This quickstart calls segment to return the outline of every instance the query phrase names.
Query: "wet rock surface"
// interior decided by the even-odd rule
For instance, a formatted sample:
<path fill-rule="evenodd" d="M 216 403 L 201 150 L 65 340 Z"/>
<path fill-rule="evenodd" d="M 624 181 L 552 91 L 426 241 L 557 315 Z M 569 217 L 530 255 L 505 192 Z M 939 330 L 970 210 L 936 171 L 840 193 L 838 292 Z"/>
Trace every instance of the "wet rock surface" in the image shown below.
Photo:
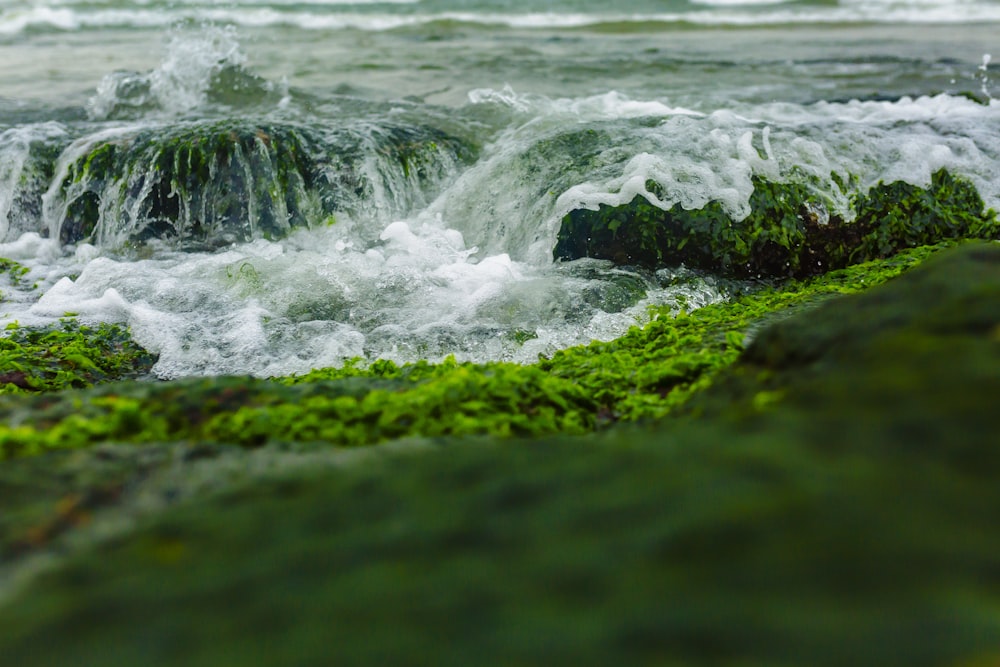
<path fill-rule="evenodd" d="M 995 397 L 1000 389 L 1000 246 L 980 244 L 951 251 L 877 289 L 823 303 L 758 332 L 736 363 L 690 404 L 686 417 L 620 427 L 590 437 L 534 439 L 442 438 L 371 448 L 347 461 L 341 451 L 274 444 L 250 451 L 191 443 L 137 447 L 122 445 L 3 462 L 5 558 L 9 560 L 15 532 L 66 550 L 34 576 L 9 583 L 0 614 L 0 649 L 11 664 L 262 665 L 432 661 L 436 664 L 591 664 L 944 665 L 993 664 L 1000 646 L 997 514 L 1000 509 L 1000 456 L 995 437 Z M 135 512 L 126 527 L 70 547 L 68 537 L 100 524 L 101 510 L 141 496 L 143 487 L 161 500 L 155 511 Z M 215 480 L 169 497 L 167 480 Z M 79 524 L 58 537 L 53 520 Z"/>

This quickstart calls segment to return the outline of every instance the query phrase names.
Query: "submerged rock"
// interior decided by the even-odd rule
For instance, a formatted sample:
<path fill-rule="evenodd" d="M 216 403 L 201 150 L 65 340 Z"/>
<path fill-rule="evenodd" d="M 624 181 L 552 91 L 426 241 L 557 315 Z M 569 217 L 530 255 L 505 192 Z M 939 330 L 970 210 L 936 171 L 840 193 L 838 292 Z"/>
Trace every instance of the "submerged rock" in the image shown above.
<path fill-rule="evenodd" d="M 52 230 L 64 244 L 85 241 L 112 247 L 158 239 L 190 245 L 217 245 L 257 238 L 280 238 L 292 228 L 317 224 L 339 213 L 362 217 L 374 211 L 399 213 L 426 201 L 470 154 L 468 145 L 433 128 L 383 124 L 355 128 L 323 129 L 284 123 L 231 120 L 177 124 L 81 139 L 67 149 L 47 199 L 46 213 Z"/>
<path fill-rule="evenodd" d="M 995 400 L 1000 388 L 1000 245 L 970 243 L 863 295 L 836 298 L 759 332 L 733 367 L 692 404 L 689 417 L 615 429 L 600 436 L 498 441 L 479 438 L 439 439 L 330 467 L 288 468 L 269 479 L 234 476 L 231 489 L 166 509 L 111 539 L 79 549 L 0 606 L 0 653 L 13 664 L 247 665 L 344 663 L 439 664 L 691 664 L 917 666 L 995 664 L 1000 643 L 997 509 L 1000 505 L 1000 455 L 995 436 Z M 4 461 L 0 484 L 16 485 L 18 466 L 38 467 L 45 457 Z M 122 485 L 120 469 L 112 457 L 94 477 Z M 50 453 L 55 467 L 71 472 L 70 453 Z M 146 454 L 143 466 L 174 458 Z M 67 504 L 67 521 L 83 515 Z"/>

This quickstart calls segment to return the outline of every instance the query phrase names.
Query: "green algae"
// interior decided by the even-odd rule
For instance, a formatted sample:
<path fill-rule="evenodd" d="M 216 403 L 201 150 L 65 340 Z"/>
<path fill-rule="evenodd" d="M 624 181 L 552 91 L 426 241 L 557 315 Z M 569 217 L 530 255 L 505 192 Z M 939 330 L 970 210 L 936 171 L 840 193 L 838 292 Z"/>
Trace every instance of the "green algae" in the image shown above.
<path fill-rule="evenodd" d="M 63 389 L 88 387 L 95 384 L 139 376 L 148 373 L 156 358 L 134 343 L 127 330 L 119 326 L 102 323 L 96 326 L 82 325 L 70 319 L 64 319 L 59 326 L 51 328 L 29 328 L 11 324 L 0 337 L 0 395 L 59 391 Z"/>
<path fill-rule="evenodd" d="M 996 447 L 995 404 L 1000 378 L 1000 245 L 972 243 L 939 255 L 929 248 L 780 288 L 743 295 L 742 311 L 710 316 L 716 337 L 744 351 L 685 406 L 686 418 L 619 424 L 598 434 L 518 439 L 453 436 L 376 449 L 355 465 L 299 466 L 265 479 L 245 474 L 222 491 L 149 515 L 111 539 L 95 537 L 0 605 L 0 653 L 17 665 L 145 665 L 391 664 L 531 664 L 787 665 L 797 667 L 991 665 L 1000 653 L 1000 573 L 997 569 L 1000 448 Z M 0 544 L 31 550 L 65 530 L 85 531 L 89 516 L 124 501 L 146 471 L 185 460 L 185 476 L 203 464 L 207 473 L 224 449 L 198 443 L 181 455 L 163 445 L 103 447 L 93 466 L 76 462 L 77 450 L 6 461 L 0 467 L 0 490 L 11 488 L 11 512 L 0 516 Z M 363 399 L 375 391 L 414 390 L 473 367 L 452 362 L 403 366 L 382 362 L 277 382 L 233 378 L 142 385 L 171 419 L 203 419 L 248 405 L 279 406 L 326 397 Z M 724 327 L 757 309 L 772 320 L 748 339 Z M 36 471 L 50 484 L 41 494 L 55 506 L 45 513 L 22 481 Z M 207 416 L 196 411 L 209 395 L 197 389 L 226 383 Z M 86 391 L 90 398 L 115 396 L 114 384 Z M 61 419 L 55 402 L 31 416 Z M 75 411 L 94 410 L 91 400 L 78 400 Z"/>
<path fill-rule="evenodd" d="M 383 174 L 389 197 L 402 203 L 437 185 L 455 164 L 472 158 L 472 149 L 461 141 L 431 127 L 392 127 L 326 132 L 296 125 L 234 119 L 207 123 L 186 123 L 149 129 L 89 147 L 67 165 L 59 187 L 62 242 L 99 241 L 107 245 L 140 244 L 155 238 L 197 246 L 285 236 L 291 229 L 333 219 L 336 213 L 349 212 L 374 196 L 372 177 L 364 156 L 379 155 L 386 164 L 394 164 L 400 178 Z"/>
<path fill-rule="evenodd" d="M 993 210 L 984 211 L 984 203 L 972 184 L 943 170 L 933 173 L 929 187 L 923 188 L 900 182 L 880 183 L 866 193 L 854 196 L 852 221 L 826 212 L 828 203 L 805 183 L 773 183 L 754 176 L 749 217 L 734 222 L 717 201 L 697 210 L 685 210 L 678 205 L 665 212 L 639 196 L 621 207 L 600 206 L 599 210 L 573 210 L 564 217 L 553 256 L 559 259 L 594 257 L 655 268 L 680 265 L 734 277 L 808 277 L 861 262 L 886 257 L 907 248 L 963 238 L 991 239 L 1000 237 L 1000 224 Z M 656 183 L 648 183 L 652 192 L 657 193 Z"/>
<path fill-rule="evenodd" d="M 145 130 L 132 137 L 97 145 L 69 165 L 61 187 L 66 204 L 59 238 L 64 243 L 92 240 L 108 230 L 99 229 L 106 212 L 131 210 L 133 228 L 128 235 L 134 243 L 157 238 L 203 241 L 220 232 L 220 227 L 236 238 L 284 235 L 291 225 L 300 224 L 311 214 L 304 196 L 304 188 L 316 175 L 309 157 L 314 139 L 307 133 L 286 127 L 233 122 Z"/>
<path fill-rule="evenodd" d="M 927 421 L 925 439 L 931 431 L 952 444 L 952 451 L 961 451 L 964 429 L 984 427 L 978 423 L 944 425 L 964 414 L 976 414 L 985 409 L 1000 386 L 1000 308 L 1000 282 L 996 272 L 1000 262 L 1000 244 L 966 244 L 961 251 L 932 257 L 903 280 L 893 281 L 854 299 L 833 300 L 809 312 L 809 317 L 794 317 L 759 331 L 737 362 L 720 373 L 712 387 L 685 406 L 691 412 L 716 418 L 783 410 L 787 406 L 835 399 L 833 406 L 857 392 L 872 395 L 864 424 L 842 424 L 836 428 L 841 436 L 853 429 L 877 430 L 878 413 L 891 405 L 901 412 L 898 396 L 920 391 L 935 398 L 935 404 L 923 408 L 928 413 L 912 416 Z M 823 415 L 830 423 L 836 420 L 835 412 Z"/>
<path fill-rule="evenodd" d="M 433 370 L 433 376 L 422 381 L 345 378 L 287 386 L 270 381 L 247 378 L 216 378 L 135 385 L 106 385 L 83 392 L 64 392 L 31 400 L 0 402 L 7 425 L 0 428 L 0 457 L 5 458 L 37 454 L 51 450 L 83 447 L 102 442 L 161 442 L 185 439 L 257 446 L 270 441 L 320 441 L 337 446 L 371 444 L 410 435 L 445 435 L 488 434 L 504 437 L 563 432 L 580 434 L 592 429 L 597 406 L 572 382 L 555 378 L 535 368 L 507 364 L 457 365 Z"/>
<path fill-rule="evenodd" d="M 19 665 L 76 664 L 212 665 L 235 659 L 246 665 L 338 663 L 440 664 L 627 664 L 930 667 L 994 663 L 1000 646 L 1000 573 L 997 569 L 1000 454 L 995 435 L 995 401 L 1000 382 L 1000 245 L 970 243 L 865 293 L 835 298 L 768 326 L 749 342 L 741 358 L 702 395 L 730 406 L 753 406 L 761 390 L 784 393 L 778 408 L 705 410 L 688 419 L 621 425 L 597 435 L 524 439 L 508 445 L 491 438 L 447 438 L 368 459 L 362 464 L 258 479 L 145 520 L 130 534 L 80 550 L 59 568 L 41 576 L 0 611 L 0 650 Z M 823 285 L 834 292 L 854 289 L 872 274 L 849 269 Z M 397 382 L 410 382 L 399 368 L 384 368 Z M 319 379 L 285 389 L 321 389 Z"/>
<path fill-rule="evenodd" d="M 355 359 L 340 368 L 318 370 L 303 376 L 274 380 L 243 378 L 192 379 L 166 383 L 114 384 L 83 391 L 1 402 L 0 459 L 117 441 L 135 443 L 192 440 L 258 446 L 271 441 L 323 442 L 335 446 L 367 445 L 408 436 L 481 435 L 520 437 L 560 433 L 582 434 L 620 422 L 664 417 L 682 408 L 693 395 L 711 385 L 714 375 L 737 360 L 749 332 L 777 313 L 845 293 L 863 290 L 901 273 L 938 249 L 927 247 L 900 254 L 891 259 L 857 266 L 807 281 L 763 288 L 675 317 L 666 309 L 652 313 L 652 321 L 644 327 L 635 327 L 618 340 L 563 350 L 531 366 L 503 363 L 420 362 L 401 366 L 384 359 L 364 367 Z"/>
<path fill-rule="evenodd" d="M 531 664 L 538 655 L 547 664 L 618 664 L 858 666 L 960 664 L 994 655 L 1000 636 L 994 555 L 999 546 L 987 507 L 999 500 L 992 480 L 963 477 L 933 450 L 914 456 L 865 451 L 871 440 L 855 441 L 850 457 L 832 458 L 795 430 L 744 435 L 732 428 L 688 429 L 682 432 L 639 431 L 583 440 L 533 441 L 530 447 L 447 441 L 436 450 L 389 455 L 361 466 L 256 483 L 143 522 L 134 534 L 87 550 L 38 580 L 0 612 L 0 647 L 18 665 L 75 664 L 217 665 L 234 659 L 245 665 L 344 663 L 439 664 Z"/>
<path fill-rule="evenodd" d="M 15 260 L 4 258 L 0 258 L 0 275 L 5 275 L 11 286 L 18 287 L 22 285 L 25 277 L 29 272 L 29 268 L 24 266 Z M 0 301 L 3 298 L 2 293 L 0 293 Z"/>

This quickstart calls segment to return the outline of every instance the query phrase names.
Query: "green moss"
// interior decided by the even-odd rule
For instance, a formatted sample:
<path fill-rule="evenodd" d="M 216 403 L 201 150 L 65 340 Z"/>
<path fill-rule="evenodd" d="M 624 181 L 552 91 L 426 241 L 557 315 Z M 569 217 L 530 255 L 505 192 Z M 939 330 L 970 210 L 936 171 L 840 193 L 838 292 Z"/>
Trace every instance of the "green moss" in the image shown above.
<path fill-rule="evenodd" d="M 1000 244 L 969 243 L 862 295 L 837 297 L 883 281 L 932 253 L 927 249 L 737 298 L 738 308 L 717 307 L 702 330 L 684 328 L 677 338 L 704 336 L 738 348 L 746 331 L 732 324 L 790 315 L 754 335 L 737 361 L 686 407 L 698 409 L 691 417 L 617 426 L 597 435 L 524 439 L 509 445 L 490 438 L 446 438 L 406 443 L 361 457 L 316 447 L 270 446 L 247 453 L 210 445 L 115 447 L 6 461 L 1 466 L 0 560 L 44 549 L 47 567 L 14 592 L 0 608 L 0 654 L 18 666 L 365 664 L 516 664 L 926 667 L 996 665 L 1000 643 L 1000 533 L 995 528 L 1000 498 L 1000 454 L 996 434 L 996 397 L 1000 391 Z M 420 402 L 417 412 L 442 408 L 441 423 L 457 423 L 446 413 L 478 400 L 523 410 L 521 398 L 537 400 L 504 365 L 477 367 L 451 362 L 402 366 L 385 362 L 278 383 L 235 378 L 135 385 L 128 397 L 116 386 L 3 403 L 5 422 L 49 426 L 76 414 L 83 429 L 118 402 L 113 421 L 125 430 L 193 433 L 226 423 L 279 439 L 297 425 L 282 410 L 310 402 L 302 429 L 336 428 L 373 395 L 397 410 L 426 385 L 458 402 Z M 182 479 L 214 482 L 187 503 L 171 504 Z M 260 422 L 215 419 L 252 406 Z M 495 397 L 486 376 L 498 369 L 508 388 Z M 629 339 L 655 348 L 665 339 L 635 330 Z M 563 391 L 554 383 L 536 391 Z"/>
<path fill-rule="evenodd" d="M 867 193 L 854 197 L 855 219 L 851 222 L 824 213 L 827 203 L 806 185 L 796 183 L 771 183 L 755 176 L 750 215 L 742 221 L 731 220 L 719 202 L 711 202 L 700 210 L 689 211 L 676 206 L 665 212 L 638 196 L 625 206 L 571 211 L 563 220 L 554 254 L 558 260 L 588 256 L 655 268 L 680 265 L 734 277 L 807 277 L 860 262 L 887 257 L 906 248 L 937 243 L 947 239 L 1000 237 L 1000 224 L 993 210 L 987 211 L 974 185 L 943 170 L 935 172 L 927 189 L 903 183 L 878 184 Z M 649 183 L 651 191 L 656 192 L 656 183 Z"/>
<path fill-rule="evenodd" d="M 28 268 L 13 260 L 5 258 L 0 258 L 0 274 L 6 274 L 11 284 L 16 287 L 21 285 L 25 275 L 29 272 Z"/>
<path fill-rule="evenodd" d="M 1000 245 L 969 244 L 864 295 L 843 297 L 776 324 L 750 344 L 738 366 L 749 393 L 762 408 L 616 428 L 594 437 L 527 439 L 508 445 L 491 439 L 453 438 L 400 445 L 363 458 L 308 452 L 305 465 L 249 479 L 134 523 L 128 533 L 91 543 L 50 567 L 0 609 L 0 654 L 15 665 L 269 666 L 290 664 L 577 665 L 702 665 L 772 667 L 995 666 L 1000 645 L 1000 530 L 1000 453 L 996 432 L 996 400 L 1000 386 Z M 214 448 L 195 449 L 187 462 L 168 456 L 164 465 L 198 477 L 190 458 L 204 457 L 200 476 L 224 479 L 296 456 L 275 446 L 238 465 L 213 467 Z M 96 493 L 22 520 L 35 544 L 107 500 Z M 4 463 L 22 473 L 0 475 L 16 481 L 50 461 L 77 486 L 70 455 Z M 825 290 L 855 289 L 867 276 L 853 268 L 821 283 Z M 122 481 L 115 465 L 101 463 L 111 484 L 144 486 L 143 471 Z M 710 390 L 733 405 L 729 387 L 717 382 Z M 763 371 L 784 374 L 775 386 L 757 376 Z M 100 461 L 123 455 L 109 446 Z"/>
<path fill-rule="evenodd" d="M 116 325 L 101 324 L 95 327 L 81 325 L 71 320 L 64 320 L 59 327 L 51 328 L 27 328 L 11 324 L 0 338 L 0 394 L 48 392 L 69 388 L 89 387 L 94 384 L 140 375 L 148 371 L 155 359 L 131 340 L 127 330 Z"/>
<path fill-rule="evenodd" d="M 502 437 L 553 434 L 581 434 L 622 421 L 659 418 L 676 411 L 738 357 L 749 331 L 774 314 L 839 294 L 854 292 L 882 282 L 920 261 L 937 248 L 921 248 L 885 261 L 861 265 L 817 279 L 766 288 L 675 317 L 666 309 L 655 311 L 649 325 L 634 328 L 615 341 L 568 349 L 530 366 L 502 363 L 476 364 L 447 360 L 436 365 L 425 361 L 401 366 L 383 359 L 363 368 L 357 359 L 335 369 L 321 369 L 303 376 L 272 381 L 232 378 L 104 386 L 86 391 L 47 396 L 42 400 L 0 403 L 7 426 L 0 426 L 0 457 L 5 458 L 110 441 L 138 443 L 189 439 L 256 446 L 269 441 L 322 441 L 335 446 L 366 445 L 407 436 L 485 434 Z"/>
<path fill-rule="evenodd" d="M 99 145 L 71 164 L 61 187 L 67 204 L 60 235 L 64 243 L 91 240 L 98 233 L 104 211 L 130 209 L 135 227 L 129 234 L 131 242 L 174 237 L 184 241 L 213 241 L 218 236 L 246 239 L 256 236 L 282 236 L 291 226 L 304 224 L 311 213 L 303 193 L 318 176 L 311 156 L 316 139 L 309 132 L 292 127 L 226 121 L 210 124 L 180 125 L 173 128 L 144 130 L 129 138 Z"/>
<path fill-rule="evenodd" d="M 69 165 L 59 187 L 64 211 L 59 237 L 62 242 L 97 241 L 108 243 L 140 244 L 154 238 L 178 241 L 192 246 L 212 245 L 256 238 L 280 238 L 293 228 L 335 219 L 334 215 L 374 198 L 370 160 L 373 153 L 396 165 L 398 174 L 409 185 L 391 193 L 400 202 L 441 180 L 453 163 L 471 159 L 473 153 L 466 143 L 431 127 L 385 127 L 327 132 L 292 124 L 262 123 L 235 119 L 203 123 L 187 123 L 149 129 L 93 147 Z M 394 188 L 392 175 L 380 174 L 388 190 Z"/>
<path fill-rule="evenodd" d="M 838 420 L 835 406 L 862 392 L 874 398 L 854 408 L 868 423 L 839 426 L 842 433 L 850 429 L 876 429 L 880 411 L 892 407 L 899 413 L 913 400 L 912 394 L 920 391 L 926 415 L 914 410 L 912 416 L 932 423 L 937 415 L 942 421 L 986 407 L 1000 386 L 997 351 L 1000 340 L 1000 244 L 969 243 L 959 252 L 941 254 L 906 276 L 855 298 L 831 301 L 811 311 L 808 317 L 789 318 L 759 332 L 737 362 L 718 375 L 711 389 L 685 405 L 686 410 L 714 418 L 732 419 L 740 415 L 768 412 L 836 397 L 824 419 L 832 423 Z M 954 452 L 961 450 L 959 433 L 939 432 L 942 441 L 955 442 Z M 928 433 L 941 427 L 927 423 Z"/>

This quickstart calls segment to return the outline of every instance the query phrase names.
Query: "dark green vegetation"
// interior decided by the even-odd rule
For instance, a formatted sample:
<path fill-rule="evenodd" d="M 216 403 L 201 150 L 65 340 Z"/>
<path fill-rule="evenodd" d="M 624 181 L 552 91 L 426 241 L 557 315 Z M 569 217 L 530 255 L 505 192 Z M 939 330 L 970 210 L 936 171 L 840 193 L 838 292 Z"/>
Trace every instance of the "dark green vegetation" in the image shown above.
<path fill-rule="evenodd" d="M 468 145 L 434 128 L 389 125 L 320 131 L 295 125 L 229 120 L 158 127 L 87 146 L 61 176 L 61 242 L 96 241 L 112 245 L 160 239 L 191 245 L 215 245 L 260 238 L 281 238 L 292 228 L 339 213 L 358 213 L 372 202 L 377 187 L 402 211 L 436 189 L 458 163 L 472 156 Z M 371 154 L 379 157 L 374 161 L 365 161 Z"/>
<path fill-rule="evenodd" d="M 28 273 L 29 269 L 21 264 L 13 260 L 4 258 L 0 258 L 0 276 L 5 276 L 8 283 L 14 287 L 19 287 L 24 281 L 25 277 Z M 4 297 L 2 292 L 0 292 L 0 303 Z"/>
<path fill-rule="evenodd" d="M 89 387 L 94 384 L 135 377 L 147 373 L 155 361 L 154 357 L 134 343 L 125 329 L 116 325 L 100 324 L 96 326 L 83 326 L 71 320 L 63 320 L 61 327 L 50 329 L 24 328 L 11 324 L 0 338 L 0 394 L 48 392 L 71 388 Z"/>
<path fill-rule="evenodd" d="M 246 378 L 191 379 L 168 383 L 112 384 L 77 392 L 0 401 L 0 413 L 7 424 L 0 427 L 0 459 L 111 441 L 141 443 L 180 439 L 258 445 L 274 440 L 352 445 L 370 444 L 406 436 L 486 434 L 504 436 L 586 433 L 619 421 L 662 417 L 683 406 L 692 394 L 708 385 L 715 373 L 735 361 L 748 331 L 776 312 L 885 281 L 928 255 L 933 248 L 921 248 L 875 264 L 861 265 L 816 279 L 763 289 L 674 318 L 664 308 L 651 323 L 616 340 L 562 351 L 532 366 L 500 363 L 481 364 L 421 363 L 400 367 L 383 360 L 363 370 L 352 364 L 340 369 L 325 369 L 280 383 Z M 118 368 L 140 357 L 109 358 Z"/>
<path fill-rule="evenodd" d="M 125 503 L 150 484 L 166 499 L 170 484 L 155 485 L 157 470 L 185 469 L 184 479 L 225 470 L 224 461 L 246 461 L 224 490 L 149 516 L 127 533 L 74 550 L 61 565 L 39 576 L 0 609 L 0 655 L 16 665 L 423 664 L 607 664 L 970 667 L 1000 661 L 1000 536 L 995 527 L 1000 505 L 1000 449 L 996 445 L 996 397 L 1000 391 L 1000 245 L 967 243 L 860 295 L 828 296 L 857 286 L 865 273 L 852 270 L 816 281 L 828 289 L 802 298 L 767 291 L 771 302 L 813 307 L 766 325 L 728 368 L 682 406 L 685 417 L 618 425 L 598 435 L 507 440 L 452 437 L 368 450 L 368 458 L 348 460 L 333 448 L 272 443 L 250 451 L 219 445 L 121 445 L 14 459 L 0 465 L 0 497 L 15 499 L 0 530 L 23 530 L 19 542 L 6 533 L 1 544 L 40 549 L 65 526 L 84 526 L 112 503 Z M 342 379 L 345 396 L 354 382 L 422 387 L 459 370 L 384 367 L 375 376 Z M 46 518 L 30 511 L 24 480 L 35 473 L 43 480 L 64 479 L 69 492 Z M 285 462 L 302 457 L 310 467 L 256 475 L 254 461 Z M 734 347 L 741 327 L 729 319 L 714 334 Z M 319 392 L 330 379 L 313 378 L 285 389 Z"/>
<path fill-rule="evenodd" d="M 942 170 L 935 173 L 927 189 L 900 182 L 876 185 L 869 192 L 855 197 L 854 218 L 850 223 L 833 214 L 826 218 L 825 203 L 806 185 L 794 183 L 772 183 L 755 176 L 750 215 L 742 221 L 733 221 L 716 201 L 698 210 L 685 210 L 678 205 L 665 212 L 639 196 L 621 207 L 602 206 L 599 210 L 573 210 L 563 220 L 554 254 L 556 258 L 594 257 L 655 268 L 680 265 L 735 277 L 802 277 L 819 274 L 860 262 L 887 257 L 903 249 L 958 238 L 1000 239 L 1000 224 L 993 210 L 984 211 L 984 203 L 973 185 Z M 656 195 L 659 187 L 651 182 L 646 186 Z"/>
<path fill-rule="evenodd" d="M 995 234 L 997 222 L 968 184 L 939 172 L 928 190 L 897 184 L 877 187 L 859 203 L 857 220 L 818 225 L 808 192 L 759 183 L 752 238 L 714 216 L 712 205 L 691 215 L 709 221 L 675 250 L 691 252 L 702 234 L 716 233 L 733 244 L 703 249 L 706 267 L 731 274 L 806 275 L 821 261 L 822 275 L 753 287 L 733 285 L 732 300 L 675 316 L 666 307 L 617 340 L 564 350 L 533 365 L 359 362 L 286 379 L 210 378 L 165 382 L 115 381 L 144 374 L 154 361 L 117 326 L 86 327 L 67 320 L 51 331 L 12 327 L 0 341 L 0 381 L 0 441 L 0 662 L 22 665 L 557 664 L 975 667 L 1000 662 L 1000 534 L 1000 449 L 996 448 L 995 406 L 1000 390 L 1000 245 L 939 240 Z M 214 155 L 178 148 L 164 167 L 172 173 L 269 148 L 286 139 L 235 134 Z M 658 214 L 633 205 L 616 230 L 636 234 Z M 394 163 L 404 178 L 421 178 L 418 145 Z M 133 145 L 94 150 L 83 172 L 97 175 L 102 153 L 133 150 Z M 292 160 L 308 151 L 288 145 L 268 160 Z M 0 266 L 13 286 L 26 272 L 9 261 Z M 756 266 L 734 269 L 736 247 Z M 290 162 L 288 177 L 305 183 L 304 168 Z M 673 265 L 677 256 L 657 255 L 650 266 Z M 203 187 L 200 178 L 170 187 Z"/>

